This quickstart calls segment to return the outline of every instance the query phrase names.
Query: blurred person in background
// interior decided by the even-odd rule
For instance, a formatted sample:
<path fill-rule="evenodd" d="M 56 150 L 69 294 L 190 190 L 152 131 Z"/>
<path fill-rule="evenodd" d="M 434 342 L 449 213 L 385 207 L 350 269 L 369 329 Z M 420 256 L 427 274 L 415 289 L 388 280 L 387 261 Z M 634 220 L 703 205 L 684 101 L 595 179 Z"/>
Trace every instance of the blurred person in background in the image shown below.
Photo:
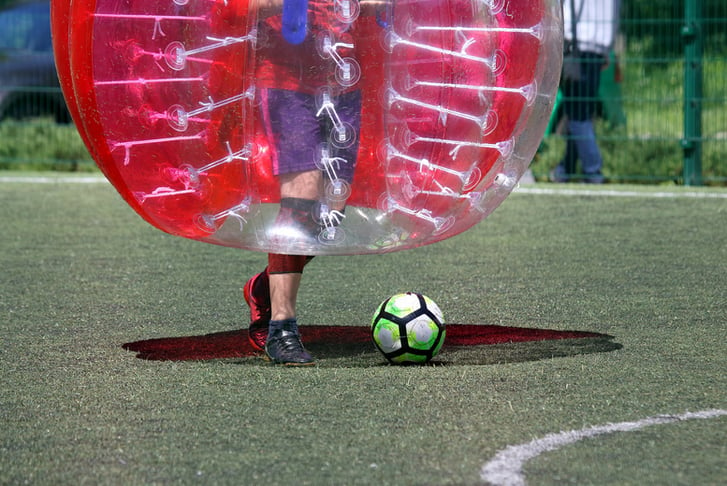
<path fill-rule="evenodd" d="M 563 77 L 561 86 L 564 98 L 563 103 L 564 114 L 567 118 L 567 143 L 564 157 L 550 175 L 553 182 L 567 182 L 579 176 L 577 164 L 579 160 L 582 177 L 584 182 L 601 184 L 605 181 L 602 172 L 603 161 L 596 139 L 593 121 L 597 108 L 601 71 L 606 67 L 619 27 L 620 0 L 563 0 L 563 5 L 565 49 Z"/>

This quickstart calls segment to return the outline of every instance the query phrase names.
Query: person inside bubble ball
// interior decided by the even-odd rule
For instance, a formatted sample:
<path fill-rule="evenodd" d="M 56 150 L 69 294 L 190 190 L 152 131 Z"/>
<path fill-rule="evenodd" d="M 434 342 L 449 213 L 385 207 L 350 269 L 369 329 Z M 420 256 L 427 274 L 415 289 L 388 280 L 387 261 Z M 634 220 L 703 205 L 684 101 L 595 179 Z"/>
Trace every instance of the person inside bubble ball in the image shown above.
<path fill-rule="evenodd" d="M 255 350 L 262 351 L 272 363 L 293 366 L 313 365 L 315 361 L 303 346 L 298 329 L 296 304 L 304 267 L 314 258 L 294 250 L 317 245 L 322 232 L 338 224 L 344 217 L 345 198 L 329 198 L 326 193 L 336 194 L 335 187 L 345 187 L 352 182 L 358 148 L 358 136 L 362 101 L 358 80 L 360 69 L 355 63 L 357 43 L 363 35 L 357 32 L 358 2 L 353 0 L 348 4 L 339 0 L 284 0 L 259 0 L 256 84 L 261 100 L 260 113 L 271 151 L 273 170 L 280 184 L 280 207 L 274 226 L 269 234 L 286 249 L 286 253 L 269 253 L 267 267 L 247 281 L 243 289 L 244 298 L 250 309 L 249 341 Z M 355 9 L 348 8 L 342 13 L 341 4 Z"/>

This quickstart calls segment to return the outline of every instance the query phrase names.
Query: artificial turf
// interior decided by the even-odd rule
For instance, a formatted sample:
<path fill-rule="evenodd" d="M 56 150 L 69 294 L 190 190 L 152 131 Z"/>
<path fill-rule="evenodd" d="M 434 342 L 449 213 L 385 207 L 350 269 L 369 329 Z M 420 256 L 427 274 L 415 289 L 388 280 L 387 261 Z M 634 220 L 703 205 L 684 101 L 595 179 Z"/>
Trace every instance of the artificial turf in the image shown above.
<path fill-rule="evenodd" d="M 203 244 L 163 234 L 136 217 L 107 184 L 0 182 L 0 269 L 0 366 L 0 484 L 417 484 L 482 484 L 480 469 L 498 450 L 554 432 L 653 416 L 727 407 L 727 201 L 724 190 L 668 189 L 670 196 L 653 197 L 660 188 L 609 187 L 576 194 L 517 192 L 486 220 L 468 232 L 432 246 L 387 255 L 318 258 L 306 270 L 299 308 L 301 326 L 366 326 L 376 306 L 387 296 L 408 289 L 434 298 L 451 324 L 595 333 L 596 337 L 446 347 L 432 367 L 388 367 L 372 346 L 325 340 L 313 347 L 319 366 L 305 370 L 271 367 L 254 355 L 218 356 L 183 361 L 142 359 L 122 345 L 245 331 L 247 317 L 240 290 L 246 278 L 263 267 L 266 255 Z M 727 475 L 727 417 L 592 438 L 528 461 L 524 472 L 530 484 L 720 484 Z M 532 186 L 568 190 L 581 186 Z M 718 197 L 686 197 L 695 191 Z"/>

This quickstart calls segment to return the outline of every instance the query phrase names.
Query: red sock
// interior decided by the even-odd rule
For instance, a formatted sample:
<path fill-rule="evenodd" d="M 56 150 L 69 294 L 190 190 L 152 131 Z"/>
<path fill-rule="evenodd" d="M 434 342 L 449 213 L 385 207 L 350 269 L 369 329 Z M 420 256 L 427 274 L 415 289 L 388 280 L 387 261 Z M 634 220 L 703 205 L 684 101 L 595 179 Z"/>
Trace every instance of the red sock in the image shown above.
<path fill-rule="evenodd" d="M 314 258 L 313 256 L 299 255 L 276 254 L 268 254 L 268 265 L 267 270 L 268 274 L 298 273 L 302 273 L 305 266 L 308 262 Z"/>

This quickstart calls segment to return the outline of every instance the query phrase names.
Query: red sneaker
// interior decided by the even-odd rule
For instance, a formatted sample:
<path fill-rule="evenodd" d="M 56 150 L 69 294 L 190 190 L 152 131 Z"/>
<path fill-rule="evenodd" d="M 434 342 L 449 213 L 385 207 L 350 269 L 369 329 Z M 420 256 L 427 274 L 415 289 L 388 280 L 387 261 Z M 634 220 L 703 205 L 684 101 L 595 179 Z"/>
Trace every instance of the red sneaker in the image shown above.
<path fill-rule="evenodd" d="M 269 292 L 269 283 L 267 269 L 249 279 L 246 283 L 243 289 L 244 298 L 250 309 L 249 341 L 253 348 L 258 351 L 263 351 L 265 347 L 271 315 L 271 306 Z"/>

